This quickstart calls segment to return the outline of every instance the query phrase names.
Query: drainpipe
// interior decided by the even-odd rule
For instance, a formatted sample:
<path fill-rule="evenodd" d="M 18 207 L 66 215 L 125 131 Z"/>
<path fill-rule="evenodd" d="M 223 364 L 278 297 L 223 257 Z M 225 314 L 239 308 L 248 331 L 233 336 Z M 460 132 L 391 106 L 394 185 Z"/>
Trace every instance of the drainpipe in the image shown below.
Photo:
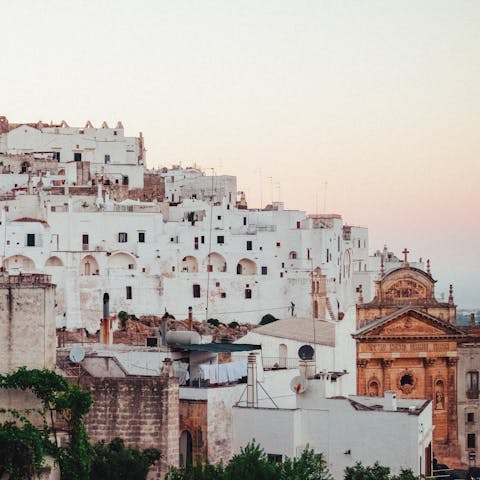
<path fill-rule="evenodd" d="M 192 308 L 190 305 L 188 308 L 188 330 L 191 331 L 192 331 L 193 327 L 193 321 Z"/>

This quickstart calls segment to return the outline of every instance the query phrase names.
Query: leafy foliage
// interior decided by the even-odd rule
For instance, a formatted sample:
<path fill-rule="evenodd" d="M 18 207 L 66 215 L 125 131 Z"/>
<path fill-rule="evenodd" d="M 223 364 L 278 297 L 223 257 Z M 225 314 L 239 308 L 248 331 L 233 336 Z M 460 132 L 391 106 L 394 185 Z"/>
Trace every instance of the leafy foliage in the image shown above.
<path fill-rule="evenodd" d="M 239 323 L 235 321 L 233 321 L 228 324 L 228 328 L 235 329 L 239 327 Z"/>
<path fill-rule="evenodd" d="M 372 466 L 365 466 L 358 462 L 355 466 L 346 468 L 345 473 L 345 480 L 419 480 L 419 477 L 415 476 L 411 470 L 403 468 L 398 476 L 390 476 L 390 468 L 382 466 L 377 462 Z"/>
<path fill-rule="evenodd" d="M 314 450 L 306 448 L 302 453 L 300 457 L 292 459 L 287 459 L 282 465 L 280 479 L 283 480 L 333 480 L 333 479 L 328 470 L 327 464 L 322 455 L 314 452 Z"/>
<path fill-rule="evenodd" d="M 323 456 L 309 449 L 305 450 L 298 459 L 287 459 L 283 464 L 271 463 L 264 451 L 258 444 L 253 443 L 249 444 L 230 460 L 226 466 L 206 464 L 199 464 L 181 469 L 171 467 L 165 480 L 288 480 L 332 480 Z"/>
<path fill-rule="evenodd" d="M 64 378 L 49 370 L 31 370 L 21 367 L 15 372 L 5 375 L 0 375 L 0 389 L 9 389 L 33 392 L 41 402 L 42 409 L 19 411 L 13 409 L 0 411 L 9 415 L 13 419 L 0 425 L 0 477 L 6 472 L 12 480 L 29 479 L 40 473 L 47 454 L 51 456 L 60 464 L 61 480 L 82 480 L 118 478 L 145 479 L 150 465 L 160 458 L 160 454 L 155 448 L 141 451 L 125 447 L 120 439 L 115 440 L 107 447 L 103 445 L 92 446 L 89 439 L 82 419 L 90 410 L 93 400 L 91 394 L 78 386 L 67 382 Z M 59 447 L 56 441 L 55 418 L 61 416 L 67 425 L 69 441 L 65 446 Z M 112 468 L 118 467 L 115 475 L 109 477 L 104 475 L 92 477 L 92 467 L 100 468 L 104 458 L 108 458 Z M 40 414 L 43 426 L 35 426 L 27 419 L 30 413 Z M 124 477 L 118 474 L 122 469 Z M 52 435 L 55 441 L 51 440 Z"/>
<path fill-rule="evenodd" d="M 155 463 L 160 457 L 158 450 L 152 449 L 141 450 L 125 447 L 123 440 L 119 438 L 115 438 L 108 445 L 101 441 L 94 446 L 94 459 L 91 472 L 91 480 L 144 480 L 147 476 L 149 467 Z"/>
<path fill-rule="evenodd" d="M 207 323 L 211 325 L 211 326 L 218 327 L 220 324 L 219 320 L 214 318 L 209 318 L 207 321 Z"/>

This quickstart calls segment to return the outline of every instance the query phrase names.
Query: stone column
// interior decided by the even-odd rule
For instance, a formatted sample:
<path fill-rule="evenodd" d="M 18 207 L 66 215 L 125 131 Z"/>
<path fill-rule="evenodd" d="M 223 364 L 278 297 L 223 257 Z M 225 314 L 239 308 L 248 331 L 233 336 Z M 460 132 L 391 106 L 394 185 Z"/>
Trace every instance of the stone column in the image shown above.
<path fill-rule="evenodd" d="M 446 361 L 448 373 L 447 387 L 448 397 L 446 406 L 448 414 L 448 442 L 456 442 L 458 438 L 457 425 L 457 394 L 456 369 L 458 358 L 454 357 L 447 357 Z"/>
<path fill-rule="evenodd" d="M 393 364 L 394 359 L 382 359 L 381 361 L 382 367 L 382 371 L 383 377 L 382 381 L 383 385 L 382 387 L 384 392 L 392 389 L 391 382 L 391 373 L 390 369 Z"/>
<path fill-rule="evenodd" d="M 423 361 L 425 373 L 425 398 L 433 401 L 434 403 L 435 399 L 434 397 L 435 395 L 433 381 L 433 373 L 432 371 L 435 364 L 435 359 L 431 358 L 423 358 Z"/>
<path fill-rule="evenodd" d="M 364 359 L 358 359 L 357 362 L 357 394 L 360 395 L 367 395 L 366 386 L 366 368 L 368 364 L 368 360 Z"/>

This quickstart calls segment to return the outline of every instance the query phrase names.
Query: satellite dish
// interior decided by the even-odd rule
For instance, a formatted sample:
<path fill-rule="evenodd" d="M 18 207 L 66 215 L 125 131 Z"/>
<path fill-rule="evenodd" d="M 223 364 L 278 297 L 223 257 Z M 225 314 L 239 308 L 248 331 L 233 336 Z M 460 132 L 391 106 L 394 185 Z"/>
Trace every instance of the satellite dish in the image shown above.
<path fill-rule="evenodd" d="M 306 379 L 302 376 L 296 376 L 291 380 L 290 384 L 290 388 L 295 394 L 299 394 L 303 393 L 307 390 L 308 386 Z"/>
<path fill-rule="evenodd" d="M 298 353 L 299 358 L 302 360 L 312 360 L 314 355 L 314 350 L 312 346 L 307 344 L 299 348 Z"/>
<path fill-rule="evenodd" d="M 74 363 L 80 363 L 85 357 L 85 350 L 80 346 L 74 346 L 70 352 L 69 356 L 70 360 Z"/>

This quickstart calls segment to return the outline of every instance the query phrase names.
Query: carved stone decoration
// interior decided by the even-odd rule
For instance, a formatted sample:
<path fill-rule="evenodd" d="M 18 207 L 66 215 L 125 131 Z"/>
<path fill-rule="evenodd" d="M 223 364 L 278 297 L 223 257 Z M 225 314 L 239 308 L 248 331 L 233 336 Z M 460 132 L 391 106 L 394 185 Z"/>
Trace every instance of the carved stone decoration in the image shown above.
<path fill-rule="evenodd" d="M 364 359 L 361 359 L 357 360 L 357 367 L 362 368 L 366 368 L 368 364 L 368 360 Z"/>
<path fill-rule="evenodd" d="M 420 299 L 426 297 L 426 289 L 423 285 L 413 280 L 407 279 L 403 279 L 390 286 L 385 292 L 385 299 L 390 300 L 413 299 Z"/>
<path fill-rule="evenodd" d="M 405 394 L 409 394 L 415 389 L 416 381 L 416 377 L 411 370 L 404 370 L 399 374 L 397 381 L 397 385 L 400 390 Z"/>

